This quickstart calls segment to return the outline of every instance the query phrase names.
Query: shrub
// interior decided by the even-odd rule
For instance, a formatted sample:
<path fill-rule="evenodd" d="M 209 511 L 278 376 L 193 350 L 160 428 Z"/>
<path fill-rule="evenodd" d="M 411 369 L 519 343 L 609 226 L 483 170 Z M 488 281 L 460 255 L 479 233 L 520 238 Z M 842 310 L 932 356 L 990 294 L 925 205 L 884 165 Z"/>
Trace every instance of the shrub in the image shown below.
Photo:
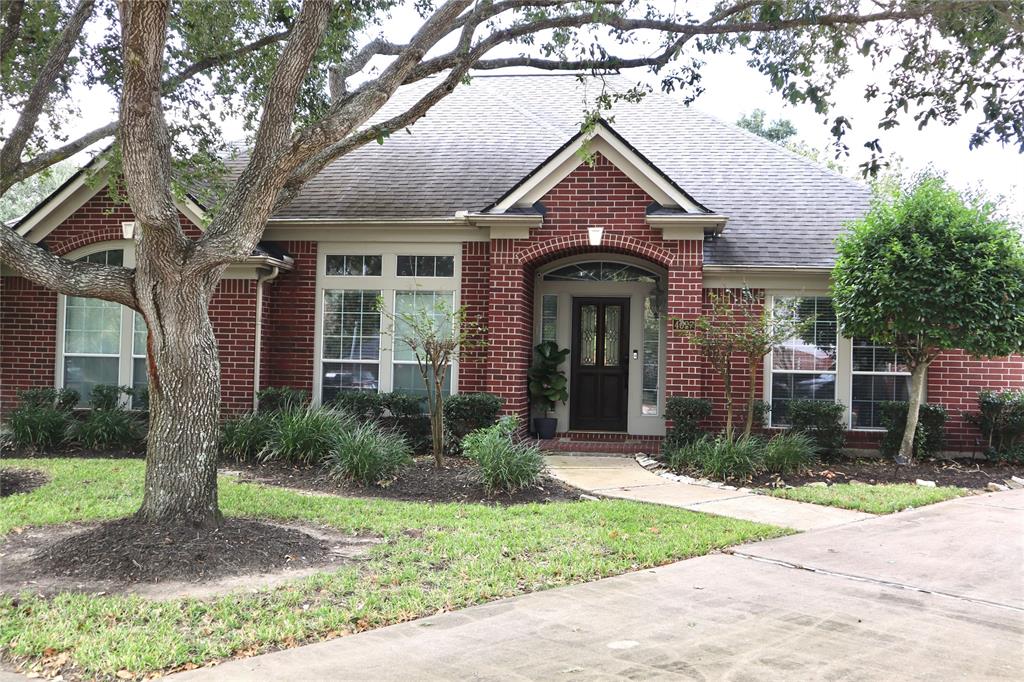
<path fill-rule="evenodd" d="M 731 441 L 721 436 L 712 441 L 713 446 L 702 451 L 703 458 L 700 464 L 701 471 L 706 477 L 720 479 L 747 479 L 759 471 L 763 463 L 765 444 L 762 439 L 756 436 L 742 437 Z"/>
<path fill-rule="evenodd" d="M 106 411 L 120 410 L 122 406 L 121 400 L 122 395 L 131 395 L 133 390 L 129 387 L 123 387 L 115 385 L 98 385 L 92 388 L 90 396 L 90 405 L 93 410 Z"/>
<path fill-rule="evenodd" d="M 237 418 L 226 420 L 222 426 L 220 449 L 222 454 L 242 461 L 256 459 L 269 445 L 277 430 L 277 413 L 253 412 Z"/>
<path fill-rule="evenodd" d="M 79 421 L 73 421 L 67 431 L 68 439 L 85 448 L 97 450 L 135 450 L 143 441 L 143 431 L 136 415 L 119 407 L 104 409 L 97 408 L 90 411 Z M 95 389 L 93 395 L 94 399 L 96 395 Z"/>
<path fill-rule="evenodd" d="M 723 436 L 712 437 L 706 435 L 693 442 L 670 451 L 667 457 L 670 466 L 676 469 L 690 468 L 699 471 L 705 477 L 719 479 L 746 479 L 763 469 L 766 445 L 763 439 L 757 436 L 741 437 L 732 441 Z"/>
<path fill-rule="evenodd" d="M 704 433 L 699 424 L 711 414 L 712 406 L 708 400 L 678 396 L 671 396 L 666 401 L 666 418 L 672 421 L 673 425 L 665 438 L 665 450 L 672 450 L 696 442 Z"/>
<path fill-rule="evenodd" d="M 351 425 L 350 417 L 340 412 L 327 408 L 302 407 L 289 409 L 277 413 L 271 440 L 259 454 L 259 458 L 263 461 L 275 460 L 283 462 L 309 464 L 324 461 L 330 454 L 336 445 L 338 436 Z"/>
<path fill-rule="evenodd" d="M 992 456 L 993 461 L 1014 465 L 1024 465 L 1024 440 L 1006 449 L 993 453 Z"/>
<path fill-rule="evenodd" d="M 789 431 L 775 436 L 764 445 L 763 460 L 764 471 L 780 474 L 799 473 L 805 471 L 814 463 L 817 446 L 815 440 L 807 433 L 796 431 Z"/>
<path fill-rule="evenodd" d="M 19 404 L 24 407 L 49 407 L 65 412 L 71 411 L 80 402 L 80 394 L 73 389 L 41 388 L 24 389 L 18 393 Z"/>
<path fill-rule="evenodd" d="M 979 411 L 975 413 L 965 413 L 963 417 L 979 428 L 985 443 L 986 455 L 990 458 L 997 461 L 1006 459 L 1008 454 L 1012 456 L 1015 451 L 1024 451 L 1024 389 L 998 392 L 987 390 L 979 392 Z"/>
<path fill-rule="evenodd" d="M 914 458 L 934 456 L 942 449 L 944 441 L 944 427 L 947 417 L 947 411 L 942 406 L 922 403 L 920 407 L 918 426 L 915 432 L 914 447 Z M 906 424 L 908 406 L 907 402 L 884 402 L 880 405 L 882 425 L 887 429 L 880 442 L 880 451 L 883 456 L 894 457 L 899 451 Z"/>
<path fill-rule="evenodd" d="M 337 435 L 334 449 L 325 457 L 325 467 L 329 476 L 336 479 L 351 479 L 366 485 L 379 484 L 393 477 L 396 471 L 403 465 L 410 462 L 412 451 L 407 441 L 398 432 L 385 429 L 373 422 L 363 421 L 343 430 Z"/>
<path fill-rule="evenodd" d="M 813 440 L 821 457 L 831 459 L 839 457 L 845 440 L 845 428 L 842 422 L 845 408 L 841 403 L 810 400 L 792 400 L 787 405 L 787 416 L 792 431 L 805 434 Z"/>
<path fill-rule="evenodd" d="M 384 414 L 386 408 L 384 397 L 375 391 L 349 390 L 340 392 L 332 401 L 332 405 L 339 410 L 348 414 L 358 419 L 379 422 Z"/>
<path fill-rule="evenodd" d="M 38 450 L 55 448 L 64 442 L 71 419 L 68 411 L 49 405 L 21 404 L 9 414 L 7 425 L 10 433 L 10 439 L 15 446 Z"/>
<path fill-rule="evenodd" d="M 493 425 L 470 433 L 464 439 L 462 445 L 465 454 L 479 465 L 483 482 L 489 493 L 503 491 L 510 494 L 534 484 L 539 480 L 544 467 L 542 455 L 537 447 L 515 441 L 515 435 L 518 429 L 518 420 L 511 416 L 505 416 Z"/>
<path fill-rule="evenodd" d="M 453 395 L 446 398 L 443 405 L 444 423 L 452 443 L 459 445 L 469 433 L 492 425 L 496 422 L 503 403 L 502 399 L 494 394 L 486 393 L 466 393 Z"/>
<path fill-rule="evenodd" d="M 425 412 L 425 400 L 423 396 L 399 391 L 380 395 L 388 415 L 381 419 L 383 425 L 396 429 L 406 438 L 415 452 L 423 452 L 429 450 L 431 446 L 431 428 L 429 415 Z"/>
<path fill-rule="evenodd" d="M 309 393 L 292 387 L 285 386 L 283 387 L 269 387 L 258 392 L 257 397 L 259 411 L 270 412 L 279 412 L 303 407 L 309 404 Z"/>

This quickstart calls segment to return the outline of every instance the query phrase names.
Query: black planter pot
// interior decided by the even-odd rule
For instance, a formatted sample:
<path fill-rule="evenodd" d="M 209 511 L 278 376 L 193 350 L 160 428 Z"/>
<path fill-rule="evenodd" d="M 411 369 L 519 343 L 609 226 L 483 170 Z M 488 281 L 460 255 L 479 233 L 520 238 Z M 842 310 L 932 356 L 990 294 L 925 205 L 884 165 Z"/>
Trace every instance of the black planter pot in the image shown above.
<path fill-rule="evenodd" d="M 557 419 L 548 417 L 536 417 L 533 419 L 534 431 L 539 439 L 548 440 L 555 437 L 557 426 Z"/>

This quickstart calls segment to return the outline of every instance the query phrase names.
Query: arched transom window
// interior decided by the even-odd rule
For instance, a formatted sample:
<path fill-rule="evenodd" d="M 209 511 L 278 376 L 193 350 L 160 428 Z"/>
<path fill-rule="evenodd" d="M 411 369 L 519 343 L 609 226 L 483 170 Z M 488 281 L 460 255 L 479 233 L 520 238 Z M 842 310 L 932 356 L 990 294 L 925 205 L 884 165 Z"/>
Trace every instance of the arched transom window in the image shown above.
<path fill-rule="evenodd" d="M 545 281 L 630 282 L 658 282 L 658 276 L 652 272 L 635 265 L 606 261 L 589 261 L 569 264 L 546 273 L 543 277 Z"/>

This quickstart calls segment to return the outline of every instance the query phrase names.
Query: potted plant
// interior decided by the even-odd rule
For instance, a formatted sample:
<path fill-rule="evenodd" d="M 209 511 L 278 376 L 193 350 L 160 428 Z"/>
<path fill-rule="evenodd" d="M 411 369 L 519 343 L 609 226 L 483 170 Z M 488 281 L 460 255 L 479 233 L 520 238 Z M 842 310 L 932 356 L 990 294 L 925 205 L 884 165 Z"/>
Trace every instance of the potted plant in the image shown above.
<path fill-rule="evenodd" d="M 571 352 L 567 349 L 560 349 L 555 341 L 546 341 L 536 345 L 533 365 L 528 373 L 530 397 L 542 412 L 542 416 L 533 419 L 534 431 L 540 439 L 552 439 L 556 432 L 557 420 L 549 416 L 559 402 L 564 403 L 568 398 L 567 379 L 565 374 L 560 368 L 566 357 Z"/>

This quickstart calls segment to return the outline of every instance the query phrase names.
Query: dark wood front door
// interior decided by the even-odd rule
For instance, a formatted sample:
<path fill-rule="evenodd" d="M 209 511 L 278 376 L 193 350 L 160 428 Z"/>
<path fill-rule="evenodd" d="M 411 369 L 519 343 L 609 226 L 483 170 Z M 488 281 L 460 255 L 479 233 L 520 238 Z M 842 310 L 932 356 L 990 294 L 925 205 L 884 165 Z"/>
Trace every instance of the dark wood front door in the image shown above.
<path fill-rule="evenodd" d="M 573 338 L 571 358 L 570 417 L 570 428 L 581 430 L 625 431 L 627 424 L 629 298 L 573 298 Z"/>

